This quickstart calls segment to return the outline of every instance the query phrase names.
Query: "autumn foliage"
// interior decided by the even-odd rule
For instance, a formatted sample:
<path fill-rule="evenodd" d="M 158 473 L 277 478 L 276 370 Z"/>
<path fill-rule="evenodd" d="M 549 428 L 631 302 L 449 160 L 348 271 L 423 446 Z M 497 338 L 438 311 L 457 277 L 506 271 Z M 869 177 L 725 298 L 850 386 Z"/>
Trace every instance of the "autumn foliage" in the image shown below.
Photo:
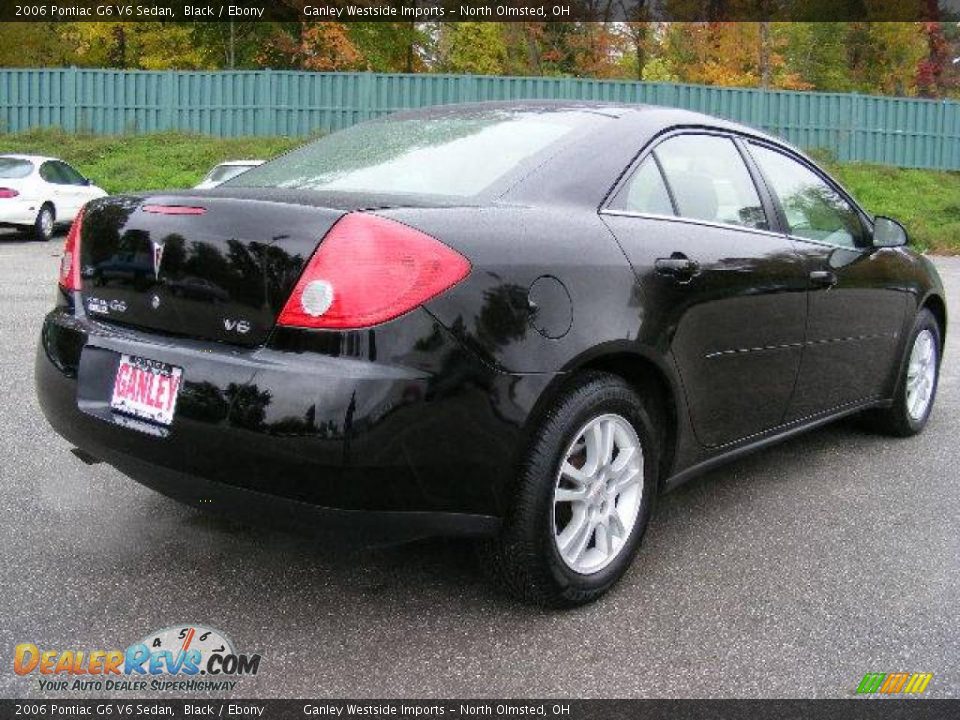
<path fill-rule="evenodd" d="M 557 76 L 695 83 L 711 85 L 944 97 L 960 95 L 960 26 L 940 19 L 937 0 L 916 0 L 927 4 L 925 22 L 850 22 L 846 23 L 726 22 L 722 16 L 709 23 L 648 22 L 641 12 L 629 22 L 604 22 L 603 4 L 598 2 L 598 22 L 467 22 L 153 23 L 0 23 L 0 67 L 65 66 L 155 69 L 288 69 L 320 71 L 432 72 L 502 75 Z M 884 3 L 897 0 L 875 0 L 877 19 L 883 18 Z M 306 0 L 276 0 L 295 7 Z M 694 0 L 663 0 L 676 5 Z"/>

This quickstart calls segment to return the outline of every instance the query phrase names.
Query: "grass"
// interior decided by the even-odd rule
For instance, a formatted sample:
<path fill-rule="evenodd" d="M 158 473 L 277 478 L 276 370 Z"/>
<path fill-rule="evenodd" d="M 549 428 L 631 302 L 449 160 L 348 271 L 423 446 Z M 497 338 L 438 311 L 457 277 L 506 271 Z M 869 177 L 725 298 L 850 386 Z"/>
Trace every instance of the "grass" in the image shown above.
<path fill-rule="evenodd" d="M 24 133 L 0 135 L 0 152 L 18 152 L 53 155 L 63 158 L 110 193 L 193 186 L 216 164 L 225 160 L 255 158 L 269 159 L 302 143 L 304 139 L 275 137 L 223 139 L 177 133 L 130 136 L 101 136 L 68 134 L 58 130 L 37 130 Z M 841 164 L 824 159 L 829 169 L 869 211 L 894 217 L 907 226 L 913 245 L 925 251 L 947 254 L 960 254 L 960 172 L 941 172 L 859 164 Z"/>
<path fill-rule="evenodd" d="M 912 244 L 922 250 L 934 253 L 960 255 L 960 172 L 943 172 L 874 165 L 829 163 L 829 170 L 868 211 L 897 219 L 907 228 Z"/>
<path fill-rule="evenodd" d="M 35 130 L 24 133 L 0 135 L 0 153 L 20 153 L 49 155 L 62 158 L 111 194 L 140 190 L 191 187 L 201 180 L 213 166 L 225 160 L 270 159 L 302 143 L 302 138 L 295 139 L 278 137 L 224 139 L 178 133 L 120 136 L 75 135 L 56 130 Z"/>

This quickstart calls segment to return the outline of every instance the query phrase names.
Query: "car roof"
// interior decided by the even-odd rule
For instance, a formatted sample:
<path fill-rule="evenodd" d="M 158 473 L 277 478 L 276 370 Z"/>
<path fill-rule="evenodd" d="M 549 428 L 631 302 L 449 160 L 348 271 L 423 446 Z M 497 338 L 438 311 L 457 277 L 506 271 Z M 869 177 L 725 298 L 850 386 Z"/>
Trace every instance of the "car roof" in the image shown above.
<path fill-rule="evenodd" d="M 24 155 L 20 153 L 0 153 L 0 158 L 8 158 L 12 160 L 25 160 L 34 164 L 35 165 L 42 165 L 43 163 L 52 161 L 63 162 L 60 158 L 48 157 L 45 155 Z"/>
<path fill-rule="evenodd" d="M 794 149 L 788 143 L 761 130 L 726 119 L 681 108 L 649 104 L 578 100 L 510 100 L 439 105 L 394 113 L 386 117 L 399 119 L 434 115 L 467 114 L 486 109 L 534 113 L 538 111 L 582 111 L 607 116 L 613 119 L 626 119 L 639 116 L 658 120 L 665 128 L 673 126 L 691 126 L 712 127 L 762 138 Z"/>
<path fill-rule="evenodd" d="M 641 151 L 658 137 L 675 129 L 701 130 L 729 132 L 769 142 L 802 155 L 803 153 L 782 140 L 757 129 L 728 120 L 684 109 L 654 105 L 571 100 L 521 100 L 443 105 L 396 113 L 383 119 L 425 119 L 474 114 L 485 110 L 534 114 L 569 111 L 594 116 L 595 122 L 584 122 L 582 131 L 559 143 L 559 147 L 537 167 L 516 182 L 501 199 L 534 204 L 564 202 L 596 207 L 602 202 L 609 190 Z"/>

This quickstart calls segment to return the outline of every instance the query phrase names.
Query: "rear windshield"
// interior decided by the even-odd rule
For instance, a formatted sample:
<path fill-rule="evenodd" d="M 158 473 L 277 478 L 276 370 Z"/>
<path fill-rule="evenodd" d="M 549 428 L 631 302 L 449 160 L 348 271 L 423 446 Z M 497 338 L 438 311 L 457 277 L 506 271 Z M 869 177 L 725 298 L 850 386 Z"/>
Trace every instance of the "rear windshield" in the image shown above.
<path fill-rule="evenodd" d="M 26 160 L 11 158 L 4 158 L 0 157 L 0 178 L 11 179 L 15 179 L 24 178 L 30 175 L 33 170 L 33 164 Z"/>
<path fill-rule="evenodd" d="M 473 112 L 440 113 L 412 118 L 389 119 L 361 124 L 329 135 L 227 182 L 225 187 L 266 187 L 341 192 L 468 197 L 478 195 L 498 182 L 530 165 L 572 131 L 599 121 L 596 115 L 571 110 L 511 111 L 486 109 Z"/>

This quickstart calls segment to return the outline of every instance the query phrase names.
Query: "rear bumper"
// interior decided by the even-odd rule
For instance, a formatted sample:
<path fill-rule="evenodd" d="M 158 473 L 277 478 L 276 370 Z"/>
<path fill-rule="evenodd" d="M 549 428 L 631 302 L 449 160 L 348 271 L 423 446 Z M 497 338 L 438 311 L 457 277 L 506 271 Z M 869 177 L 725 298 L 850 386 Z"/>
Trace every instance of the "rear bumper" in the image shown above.
<path fill-rule="evenodd" d="M 506 375 L 493 372 L 464 352 L 424 310 L 405 320 L 404 336 L 433 338 L 433 348 L 408 365 L 267 348 L 241 349 L 214 343 L 175 339 L 104 325 L 59 308 L 46 317 L 36 363 L 36 381 L 41 408 L 54 429 L 74 445 L 151 488 L 187 503 L 250 518 L 280 520 L 280 524 L 318 531 L 349 528 L 373 540 L 404 539 L 434 535 L 483 535 L 497 530 L 527 408 L 512 398 L 535 398 L 548 377 Z M 183 383 L 173 424 L 165 432 L 152 425 L 134 425 L 109 409 L 110 397 L 120 353 L 143 356 L 183 368 Z"/>
<path fill-rule="evenodd" d="M 213 481 L 139 461 L 129 456 L 110 454 L 113 466 L 129 477 L 149 488 L 180 502 L 200 509 L 240 520 L 340 542 L 371 545 L 411 541 L 434 536 L 486 537 L 496 533 L 500 525 L 500 519 L 487 515 L 430 511 L 346 510 L 316 505 Z"/>

